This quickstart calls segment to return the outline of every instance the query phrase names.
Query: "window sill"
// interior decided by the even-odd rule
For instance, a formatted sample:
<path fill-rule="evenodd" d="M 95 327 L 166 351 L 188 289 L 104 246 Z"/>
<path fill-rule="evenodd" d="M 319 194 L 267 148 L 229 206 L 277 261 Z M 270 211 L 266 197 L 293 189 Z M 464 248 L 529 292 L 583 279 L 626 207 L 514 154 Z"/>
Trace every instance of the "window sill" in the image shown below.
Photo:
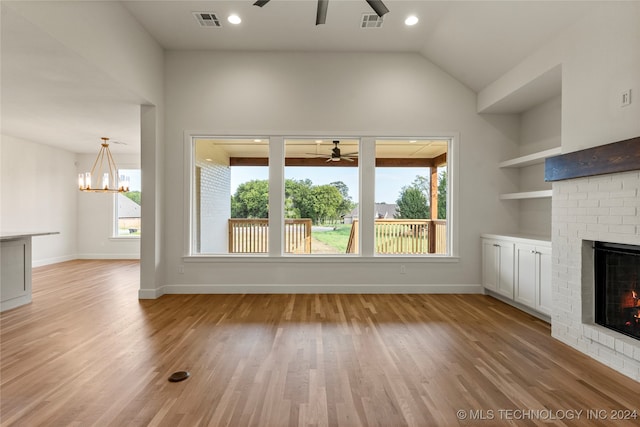
<path fill-rule="evenodd" d="M 384 255 L 369 257 L 365 257 L 354 255 L 342 255 L 338 256 L 326 255 L 292 255 L 278 256 L 258 255 L 232 255 L 216 254 L 214 255 L 187 255 L 182 258 L 184 262 L 191 263 L 241 263 L 245 262 L 262 263 L 316 263 L 321 264 L 325 263 L 329 264 L 340 263 L 447 263 L 456 263 L 460 261 L 460 258 L 456 256 L 436 255 L 421 256 L 423 255 L 408 255 L 404 256 Z"/>
<path fill-rule="evenodd" d="M 141 236 L 113 236 L 109 237 L 109 240 L 118 241 L 139 241 Z"/>

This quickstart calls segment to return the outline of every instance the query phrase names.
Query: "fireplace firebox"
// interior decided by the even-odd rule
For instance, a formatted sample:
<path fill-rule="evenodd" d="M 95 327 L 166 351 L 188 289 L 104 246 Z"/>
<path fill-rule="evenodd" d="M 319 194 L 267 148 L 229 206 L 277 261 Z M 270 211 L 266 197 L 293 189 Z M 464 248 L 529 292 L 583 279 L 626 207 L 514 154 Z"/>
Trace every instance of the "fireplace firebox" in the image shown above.
<path fill-rule="evenodd" d="M 600 325 L 640 340 L 640 246 L 599 242 L 595 242 L 594 246 L 595 280 L 595 322 Z"/>

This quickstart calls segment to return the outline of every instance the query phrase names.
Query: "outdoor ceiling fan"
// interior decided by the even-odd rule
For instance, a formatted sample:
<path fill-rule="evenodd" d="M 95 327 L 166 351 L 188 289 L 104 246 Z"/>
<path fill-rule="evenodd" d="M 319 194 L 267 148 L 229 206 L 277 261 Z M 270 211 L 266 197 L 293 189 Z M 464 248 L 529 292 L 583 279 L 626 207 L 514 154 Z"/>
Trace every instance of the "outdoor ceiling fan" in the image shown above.
<path fill-rule="evenodd" d="M 329 0 L 318 0 L 317 5 L 316 25 L 325 24 Z M 389 12 L 388 8 L 384 4 L 381 0 L 365 0 L 374 11 L 380 17 Z M 271 0 L 258 0 L 253 4 L 256 6 L 262 7 Z"/>
<path fill-rule="evenodd" d="M 348 162 L 353 162 L 355 157 L 357 159 L 357 152 L 342 154 L 340 149 L 338 146 L 341 141 L 335 140 L 333 141 L 334 147 L 329 154 L 321 155 L 316 154 L 318 153 L 307 153 L 307 154 L 322 158 L 327 158 L 327 162 L 332 162 L 330 161 L 337 162 L 343 160 L 350 161 Z"/>

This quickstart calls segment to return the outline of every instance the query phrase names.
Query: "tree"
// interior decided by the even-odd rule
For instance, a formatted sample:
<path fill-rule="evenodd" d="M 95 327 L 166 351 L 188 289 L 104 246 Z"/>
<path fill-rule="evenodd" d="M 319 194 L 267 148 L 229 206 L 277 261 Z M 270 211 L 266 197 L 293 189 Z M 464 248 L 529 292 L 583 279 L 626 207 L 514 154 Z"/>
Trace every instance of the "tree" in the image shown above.
<path fill-rule="evenodd" d="M 318 186 L 314 186 L 312 190 L 313 204 L 314 207 L 312 219 L 314 223 L 321 223 L 331 219 L 338 219 L 340 212 L 340 208 L 344 200 L 338 189 L 334 186 L 330 185 L 322 185 Z"/>
<path fill-rule="evenodd" d="M 268 180 L 252 180 L 239 185 L 231 200 L 231 216 L 234 218 L 268 218 Z"/>
<path fill-rule="evenodd" d="M 355 203 L 353 202 L 351 197 L 349 194 L 349 188 L 344 182 L 340 181 L 336 181 L 329 184 L 330 185 L 336 187 L 340 193 L 343 199 L 338 210 L 338 217 L 346 214 L 350 212 L 355 207 Z"/>
<path fill-rule="evenodd" d="M 446 195 L 447 195 L 447 170 L 442 170 L 439 175 L 438 190 L 438 219 L 446 219 L 446 214 L 447 208 L 446 203 L 447 199 Z"/>
<path fill-rule="evenodd" d="M 396 200 L 398 214 L 396 216 L 397 218 L 408 219 L 426 219 L 430 218 L 429 206 L 425 194 L 418 188 L 414 186 L 406 186 L 401 189 L 400 197 Z"/>
<path fill-rule="evenodd" d="M 285 181 L 285 208 L 287 209 L 286 214 L 288 218 L 312 218 L 314 208 L 313 206 L 312 183 L 309 179 L 297 181 L 289 179 Z"/>
<path fill-rule="evenodd" d="M 122 193 L 134 202 L 139 205 L 141 205 L 141 192 L 139 191 L 129 191 L 129 192 Z"/>
<path fill-rule="evenodd" d="M 428 177 L 422 176 L 417 174 L 414 180 L 410 186 L 415 188 L 421 191 L 424 195 L 429 204 L 431 198 L 431 186 L 430 182 L 431 182 L 430 176 Z"/>
<path fill-rule="evenodd" d="M 351 210 L 353 205 L 349 197 L 346 201 L 343 194 L 348 194 L 348 188 L 344 183 L 340 182 L 324 185 L 314 186 L 311 180 L 307 179 L 298 181 L 289 179 L 285 181 L 285 198 L 284 205 L 286 218 L 310 218 L 315 224 L 328 220 L 338 219 L 340 215 Z M 235 218 L 268 218 L 268 180 L 255 180 L 240 184 L 231 199 L 231 216 Z"/>

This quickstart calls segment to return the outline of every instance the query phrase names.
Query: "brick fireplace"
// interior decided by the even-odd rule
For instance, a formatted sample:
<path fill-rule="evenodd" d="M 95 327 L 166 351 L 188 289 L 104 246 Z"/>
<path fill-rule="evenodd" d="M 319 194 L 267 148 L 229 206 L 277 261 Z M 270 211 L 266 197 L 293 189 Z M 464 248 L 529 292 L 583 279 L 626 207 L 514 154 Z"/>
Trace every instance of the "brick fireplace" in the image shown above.
<path fill-rule="evenodd" d="M 635 380 L 640 381 L 640 341 L 631 337 L 596 324 L 594 313 L 594 242 L 606 242 L 640 246 L 640 171 L 636 170 L 557 181 L 553 183 L 552 210 L 552 252 L 553 256 L 552 279 L 553 304 L 552 319 L 552 335 L 558 339 Z"/>

